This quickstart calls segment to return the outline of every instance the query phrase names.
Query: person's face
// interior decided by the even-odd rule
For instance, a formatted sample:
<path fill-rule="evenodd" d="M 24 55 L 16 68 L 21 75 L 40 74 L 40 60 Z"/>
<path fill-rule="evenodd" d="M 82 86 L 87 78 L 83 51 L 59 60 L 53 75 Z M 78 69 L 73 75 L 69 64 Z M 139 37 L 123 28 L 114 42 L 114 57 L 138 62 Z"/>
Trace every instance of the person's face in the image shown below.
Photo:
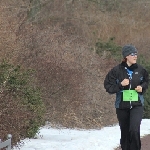
<path fill-rule="evenodd" d="M 127 63 L 129 66 L 136 63 L 137 59 L 137 53 L 132 53 L 126 57 L 127 59 Z"/>

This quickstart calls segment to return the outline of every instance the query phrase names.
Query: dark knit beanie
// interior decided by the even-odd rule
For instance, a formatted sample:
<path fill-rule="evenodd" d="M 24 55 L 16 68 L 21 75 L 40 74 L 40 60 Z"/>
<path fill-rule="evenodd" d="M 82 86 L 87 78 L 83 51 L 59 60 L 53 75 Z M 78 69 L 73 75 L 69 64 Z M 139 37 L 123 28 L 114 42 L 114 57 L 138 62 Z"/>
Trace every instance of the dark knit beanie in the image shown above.
<path fill-rule="evenodd" d="M 127 58 L 125 57 L 129 55 L 132 53 L 137 53 L 137 49 L 132 45 L 126 45 L 122 48 L 122 52 L 123 58 Z"/>

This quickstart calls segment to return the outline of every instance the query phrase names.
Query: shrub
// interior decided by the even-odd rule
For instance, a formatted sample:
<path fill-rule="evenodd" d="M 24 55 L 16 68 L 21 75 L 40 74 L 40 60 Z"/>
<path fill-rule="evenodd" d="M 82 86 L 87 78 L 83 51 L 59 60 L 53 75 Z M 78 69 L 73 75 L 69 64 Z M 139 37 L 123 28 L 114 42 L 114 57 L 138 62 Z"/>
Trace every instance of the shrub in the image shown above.
<path fill-rule="evenodd" d="M 34 72 L 33 70 L 26 70 L 22 68 L 19 66 L 14 66 L 5 61 L 3 61 L 0 65 L 0 106 L 1 104 L 0 117 L 1 121 L 0 126 L 0 136 L 4 141 L 6 136 L 9 133 L 13 135 L 12 141 L 12 145 L 14 145 L 21 140 L 21 139 L 34 137 L 35 135 L 38 131 L 40 126 L 43 125 L 44 121 L 44 114 L 45 110 L 44 105 L 41 98 L 40 89 L 38 89 L 35 85 L 34 87 L 34 82 L 33 78 Z"/>
<path fill-rule="evenodd" d="M 148 88 L 148 89 L 144 95 L 145 100 L 144 103 L 144 113 L 143 118 L 149 118 L 150 120 L 150 98 L 149 100 L 150 94 L 150 88 Z M 140 55 L 138 59 L 139 64 L 143 65 L 144 67 L 148 72 L 150 75 L 150 64 L 149 66 L 150 62 L 150 60 L 149 62 L 147 58 L 147 61 L 145 60 L 143 55 Z"/>
<path fill-rule="evenodd" d="M 41 9 L 41 5 L 40 0 L 30 0 L 30 2 L 29 6 L 30 4 L 29 9 L 27 12 L 27 16 L 29 20 L 33 22 L 34 21 L 36 21 L 37 16 Z"/>
<path fill-rule="evenodd" d="M 116 39 L 113 37 L 111 38 L 106 42 L 104 42 L 99 39 L 98 40 L 95 45 L 96 53 L 100 56 L 104 55 L 104 53 L 106 53 L 106 57 L 111 57 L 111 56 L 117 61 L 119 61 L 121 58 L 121 46 L 116 45 L 114 41 Z"/>
<path fill-rule="evenodd" d="M 97 5 L 101 11 L 104 11 L 102 12 L 106 11 L 108 12 L 117 11 L 121 13 L 125 8 L 129 8 L 133 7 L 133 5 L 139 1 L 141 0 L 87 0 L 96 4 L 97 4 Z M 126 5 L 126 7 L 123 6 Z"/>

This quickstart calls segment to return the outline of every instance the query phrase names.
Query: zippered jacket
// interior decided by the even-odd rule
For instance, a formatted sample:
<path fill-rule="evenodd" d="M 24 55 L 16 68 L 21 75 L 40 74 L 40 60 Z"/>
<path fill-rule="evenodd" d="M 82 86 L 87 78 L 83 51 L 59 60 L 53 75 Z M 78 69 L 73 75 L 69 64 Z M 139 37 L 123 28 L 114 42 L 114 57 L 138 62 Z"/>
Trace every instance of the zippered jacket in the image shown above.
<path fill-rule="evenodd" d="M 118 108 L 122 109 L 131 108 L 136 106 L 140 106 L 144 105 L 144 99 L 143 95 L 146 91 L 148 87 L 149 78 L 149 74 L 148 73 L 141 65 L 135 64 L 131 65 L 130 67 L 124 62 L 122 62 L 122 63 L 116 66 L 108 72 L 108 73 L 105 78 L 104 83 L 104 87 L 109 94 L 116 94 L 116 96 L 115 107 Z M 123 101 L 123 94 L 124 90 L 135 90 L 136 87 L 140 85 L 141 87 L 142 85 L 142 92 L 138 93 L 138 100 L 134 101 Z M 121 82 L 125 79 L 129 79 L 129 85 L 123 87 L 121 84 Z"/>

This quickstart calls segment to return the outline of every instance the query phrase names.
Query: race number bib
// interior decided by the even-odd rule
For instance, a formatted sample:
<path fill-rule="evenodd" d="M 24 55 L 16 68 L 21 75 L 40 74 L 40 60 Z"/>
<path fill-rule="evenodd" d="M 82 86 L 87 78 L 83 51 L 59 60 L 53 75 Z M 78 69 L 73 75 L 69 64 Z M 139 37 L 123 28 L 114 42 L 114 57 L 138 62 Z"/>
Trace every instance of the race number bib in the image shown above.
<path fill-rule="evenodd" d="M 134 90 L 123 90 L 123 101 L 138 101 L 138 93 Z"/>

